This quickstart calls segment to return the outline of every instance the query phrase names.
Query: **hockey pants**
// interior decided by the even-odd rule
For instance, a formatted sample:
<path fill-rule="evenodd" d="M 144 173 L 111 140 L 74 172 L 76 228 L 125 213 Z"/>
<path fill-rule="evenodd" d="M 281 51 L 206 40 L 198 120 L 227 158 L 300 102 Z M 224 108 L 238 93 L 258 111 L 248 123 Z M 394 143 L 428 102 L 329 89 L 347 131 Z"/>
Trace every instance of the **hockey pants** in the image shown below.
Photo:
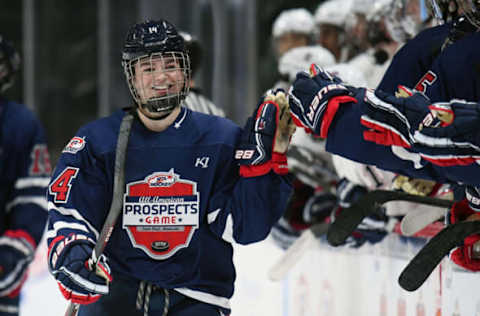
<path fill-rule="evenodd" d="M 151 292 L 144 287 L 138 281 L 123 279 L 115 275 L 113 281 L 110 285 L 109 294 L 101 297 L 98 301 L 92 304 L 81 306 L 79 311 L 78 316 L 115 316 L 119 315 L 140 316 L 196 316 L 200 315 L 205 316 L 218 316 L 227 315 L 217 306 L 208 304 L 185 296 L 173 290 L 168 290 L 168 295 L 165 289 L 156 288 L 156 287 L 151 288 Z"/>

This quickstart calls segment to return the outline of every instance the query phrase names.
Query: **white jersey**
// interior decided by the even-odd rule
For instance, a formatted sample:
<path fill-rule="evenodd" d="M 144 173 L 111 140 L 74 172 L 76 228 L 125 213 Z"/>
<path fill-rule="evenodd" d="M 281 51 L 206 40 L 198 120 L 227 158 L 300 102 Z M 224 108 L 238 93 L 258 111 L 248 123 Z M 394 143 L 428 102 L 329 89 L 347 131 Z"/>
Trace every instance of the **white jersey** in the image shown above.
<path fill-rule="evenodd" d="M 354 67 L 361 72 L 363 76 L 367 79 L 367 83 L 366 87 L 373 89 L 377 87 L 380 82 L 390 63 L 390 59 L 386 61 L 382 64 L 377 64 L 374 55 L 376 50 L 370 49 L 365 52 L 358 55 L 348 62 L 349 65 Z"/>

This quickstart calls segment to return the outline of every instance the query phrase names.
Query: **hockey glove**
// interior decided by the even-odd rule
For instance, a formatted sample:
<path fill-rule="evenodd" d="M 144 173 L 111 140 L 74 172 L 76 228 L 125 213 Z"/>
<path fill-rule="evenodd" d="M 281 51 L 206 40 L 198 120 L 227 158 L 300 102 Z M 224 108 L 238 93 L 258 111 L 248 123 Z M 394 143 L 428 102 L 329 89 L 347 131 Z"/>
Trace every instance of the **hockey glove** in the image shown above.
<path fill-rule="evenodd" d="M 323 138 L 327 137 L 329 128 L 336 114 L 340 104 L 346 103 L 357 102 L 355 98 L 351 96 L 353 93 L 353 88 L 348 88 L 343 84 L 341 79 L 318 67 L 312 63 L 310 70 L 310 75 L 305 72 L 299 72 L 289 92 L 289 103 L 292 116 L 296 125 L 303 128 L 308 132 Z"/>
<path fill-rule="evenodd" d="M 440 166 L 469 165 L 480 159 L 480 134 L 478 126 L 480 126 L 480 105 L 476 103 L 467 102 L 459 100 L 453 100 L 448 103 L 435 103 L 432 106 L 450 111 L 448 116 L 451 122 L 439 128 L 426 127 L 416 132 L 414 136 L 416 143 L 414 150 L 421 153 L 422 158 Z"/>
<path fill-rule="evenodd" d="M 325 192 L 315 192 L 307 201 L 303 209 L 303 220 L 305 223 L 312 224 L 323 222 L 327 219 L 335 208 L 337 203 L 337 197 L 331 193 Z"/>
<path fill-rule="evenodd" d="M 275 91 L 270 91 L 263 97 L 251 117 L 249 117 L 246 124 L 238 147 L 235 152 L 235 159 L 240 163 L 240 175 L 244 177 L 249 177 L 260 176 L 266 174 L 272 170 L 278 174 L 284 175 L 288 173 L 287 159 L 285 153 L 287 151 L 291 136 L 295 132 L 295 127 L 289 114 L 288 103 L 284 91 L 280 89 Z"/>
<path fill-rule="evenodd" d="M 466 186 L 465 191 L 465 195 L 468 202 L 469 206 L 472 210 L 476 212 L 480 212 L 480 188 L 476 187 L 468 186 Z"/>
<path fill-rule="evenodd" d="M 468 270 L 475 271 L 480 271 L 480 234 L 473 234 L 464 239 L 463 245 L 453 250 L 450 254 L 450 259 L 458 265 Z M 455 203 L 451 210 L 448 218 L 450 223 L 454 224 L 461 221 L 478 220 L 480 219 L 479 213 L 477 213 L 469 207 L 467 200 L 462 200 L 462 201 Z"/>
<path fill-rule="evenodd" d="M 282 249 L 285 250 L 289 248 L 295 241 L 295 240 L 299 238 L 302 232 L 305 228 L 301 228 L 295 227 L 286 219 L 283 216 L 278 222 L 274 224 L 271 230 L 270 235 L 275 243 Z"/>
<path fill-rule="evenodd" d="M 444 108 L 439 105 L 432 105 L 429 99 L 421 93 L 415 93 L 407 88 L 400 86 L 398 90 L 404 92 L 395 96 L 390 95 L 380 90 L 373 91 L 367 90 L 365 94 L 366 107 L 365 112 L 361 119 L 361 124 L 368 128 L 363 135 L 364 139 L 385 146 L 398 146 L 410 148 L 415 141 L 413 136 L 416 130 L 420 130 L 427 126 L 432 127 L 437 127 L 448 122 L 452 118 L 447 114 L 451 114 L 450 108 Z"/>
<path fill-rule="evenodd" d="M 27 277 L 27 270 L 29 263 L 34 259 L 34 250 L 36 245 L 34 240 L 27 232 L 20 230 L 8 230 L 0 238 L 0 297 L 8 297 L 13 298 L 19 295 L 21 287 L 26 279 Z"/>
<path fill-rule="evenodd" d="M 393 230 L 394 224 L 392 219 L 385 214 L 385 210 L 382 208 L 375 213 L 363 219 L 357 228 L 347 239 L 345 243 L 348 247 L 359 248 L 367 242 L 373 244 L 382 241 L 388 233 Z M 368 193 L 368 190 L 363 186 L 354 183 L 345 178 L 342 178 L 337 185 L 337 195 L 340 207 L 332 214 L 331 219 L 333 222 L 340 212 L 347 211 L 350 206 L 356 202 L 363 196 Z"/>
<path fill-rule="evenodd" d="M 83 304 L 88 304 L 96 302 L 102 295 L 108 294 L 109 290 L 109 284 L 112 280 L 109 267 L 105 256 L 101 255 L 95 267 L 91 258 L 94 246 L 94 241 L 85 236 L 77 234 L 73 234 L 65 238 L 65 236 L 59 236 L 52 241 L 49 248 L 48 257 L 49 268 L 55 278 L 64 297 L 74 303 Z"/>

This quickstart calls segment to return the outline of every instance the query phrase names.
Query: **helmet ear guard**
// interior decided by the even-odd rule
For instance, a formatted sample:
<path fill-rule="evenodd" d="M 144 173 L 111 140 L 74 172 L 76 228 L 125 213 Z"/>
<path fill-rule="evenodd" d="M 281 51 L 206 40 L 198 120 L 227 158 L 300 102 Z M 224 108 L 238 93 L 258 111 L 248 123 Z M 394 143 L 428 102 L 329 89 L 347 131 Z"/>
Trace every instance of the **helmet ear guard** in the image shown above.
<path fill-rule="evenodd" d="M 157 21 L 148 21 L 136 24 L 131 27 L 127 34 L 122 55 L 122 64 L 126 78 L 131 94 L 137 105 L 153 113 L 163 113 L 167 115 L 176 107 L 180 105 L 181 101 L 186 97 L 189 91 L 189 83 L 191 76 L 190 60 L 185 48 L 184 39 L 177 31 L 174 25 L 164 20 Z M 143 84 L 143 78 L 136 78 L 136 66 L 140 61 L 150 64 L 151 72 L 150 82 L 148 87 Z M 169 83 L 169 87 L 159 87 L 155 82 L 155 77 L 170 74 L 173 72 L 181 72 L 181 79 Z M 147 91 L 166 90 L 166 93 L 156 95 L 151 93 L 149 98 Z M 153 65 L 159 65 L 164 65 L 157 70 Z M 168 64 L 170 65 L 167 70 L 164 66 Z M 174 85 L 174 89 L 169 88 Z"/>

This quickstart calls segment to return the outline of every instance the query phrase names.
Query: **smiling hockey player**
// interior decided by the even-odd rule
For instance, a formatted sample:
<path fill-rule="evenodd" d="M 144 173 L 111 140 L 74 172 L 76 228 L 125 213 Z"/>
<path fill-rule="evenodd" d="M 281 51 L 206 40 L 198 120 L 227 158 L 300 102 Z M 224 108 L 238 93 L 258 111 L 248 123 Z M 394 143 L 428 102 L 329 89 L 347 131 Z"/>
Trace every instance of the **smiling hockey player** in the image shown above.
<path fill-rule="evenodd" d="M 165 20 L 142 22 L 131 27 L 126 38 L 122 60 L 128 84 L 137 107 L 117 111 L 112 115 L 84 126 L 64 149 L 49 188 L 49 266 L 64 296 L 73 302 L 82 304 L 79 315 L 171 315 L 224 315 L 230 312 L 229 299 L 233 293 L 235 271 L 232 260 L 232 243 L 248 244 L 265 238 L 284 210 L 291 188 L 285 177 L 287 170 L 285 153 L 294 127 L 291 123 L 285 96 L 281 93 L 272 94 L 268 99 L 263 98 L 243 130 L 227 119 L 191 111 L 178 105 L 188 93 L 189 60 L 184 48 L 184 42 L 173 25 Z M 116 188 L 115 166 L 120 159 L 115 153 L 116 144 L 124 141 L 118 129 L 133 115 L 124 168 L 125 184 L 121 186 L 122 217 L 116 224 L 103 254 L 98 258 L 96 273 L 90 259 L 95 243 L 103 241 L 98 236 L 107 216 L 110 204 L 120 196 L 112 194 Z"/>

